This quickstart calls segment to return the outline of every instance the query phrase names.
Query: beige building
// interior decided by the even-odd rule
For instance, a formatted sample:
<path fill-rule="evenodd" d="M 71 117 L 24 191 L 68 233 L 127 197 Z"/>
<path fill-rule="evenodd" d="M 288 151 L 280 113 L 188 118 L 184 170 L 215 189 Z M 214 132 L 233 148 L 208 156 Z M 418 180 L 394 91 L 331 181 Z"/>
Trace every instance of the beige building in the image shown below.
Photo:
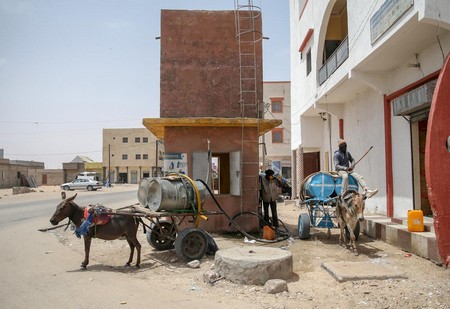
<path fill-rule="evenodd" d="M 154 135 L 145 128 L 127 128 L 123 129 L 103 129 L 103 179 L 110 179 L 111 183 L 137 183 L 143 178 L 157 176 L 157 171 L 161 172 L 162 161 L 156 159 L 161 159 L 164 152 L 162 143 L 159 142 Z"/>
<path fill-rule="evenodd" d="M 291 118 L 290 81 L 275 81 L 273 82 L 263 82 L 263 88 L 264 114 L 264 119 L 275 119 L 282 120 L 282 124 L 268 132 L 260 138 L 260 161 L 262 165 L 262 170 L 270 168 L 276 172 L 281 173 L 284 178 L 291 179 L 291 134 L 290 130 L 291 124 Z"/>

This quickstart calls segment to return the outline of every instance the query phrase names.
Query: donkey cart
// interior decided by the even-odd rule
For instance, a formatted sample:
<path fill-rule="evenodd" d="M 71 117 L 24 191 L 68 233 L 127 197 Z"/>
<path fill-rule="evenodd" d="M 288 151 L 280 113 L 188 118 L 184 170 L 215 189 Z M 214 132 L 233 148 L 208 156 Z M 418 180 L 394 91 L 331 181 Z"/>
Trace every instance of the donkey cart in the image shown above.
<path fill-rule="evenodd" d="M 311 226 L 319 228 L 328 228 L 327 234 L 329 238 L 331 234 L 330 228 L 339 228 L 336 211 L 336 207 L 341 194 L 342 180 L 336 173 L 318 172 L 308 176 L 301 184 L 300 200 L 302 205 L 304 205 L 309 213 L 300 213 L 298 220 L 298 230 L 299 238 L 303 240 L 310 238 L 310 230 Z M 348 182 L 348 190 L 358 191 L 358 184 L 355 178 L 349 175 Z M 353 231 L 356 239 L 357 239 L 360 233 L 360 225 L 358 221 Z M 347 227 L 345 227 L 345 232 L 348 240 L 351 237 Z"/>
<path fill-rule="evenodd" d="M 202 210 L 202 205 L 205 195 L 205 184 L 201 181 L 194 181 L 183 175 L 169 176 L 171 177 L 143 179 L 139 185 L 138 196 L 139 204 L 124 207 L 114 210 L 99 204 L 88 207 L 82 207 L 73 202 L 77 195 L 67 198 L 65 192 L 62 192 L 62 200 L 58 205 L 50 221 L 55 227 L 66 218 L 76 226 L 75 234 L 79 237 L 83 236 L 85 248 L 85 258 L 81 265 L 85 270 L 89 262 L 90 249 L 92 237 L 107 240 L 112 240 L 125 237 L 130 247 L 130 254 L 126 265 L 130 267 L 136 249 L 137 253 L 136 267 L 139 267 L 141 258 L 141 245 L 137 237 L 139 224 L 144 225 L 144 233 L 148 228 L 147 239 L 149 244 L 158 250 L 166 250 L 175 247 L 176 254 L 187 261 L 200 259 L 206 254 L 214 254 L 217 247 L 212 237 L 205 231 L 198 228 L 199 220 L 213 214 L 222 214 L 218 212 L 206 212 Z M 180 230 L 181 224 L 188 218 L 192 218 L 195 226 Z M 149 224 L 145 223 L 143 219 L 150 220 Z"/>
<path fill-rule="evenodd" d="M 177 255 L 187 261 L 200 259 L 206 254 L 214 254 L 217 249 L 215 242 L 211 235 L 198 227 L 198 218 L 221 213 L 217 212 L 205 212 L 203 211 L 199 213 L 195 211 L 171 212 L 156 212 L 139 205 L 132 205 L 112 211 L 110 214 L 123 215 L 128 215 L 139 218 L 147 219 L 150 223 L 146 223 L 143 219 L 142 224 L 147 228 L 146 235 L 148 243 L 155 249 L 159 251 L 169 250 L 174 248 Z M 180 226 L 186 221 L 194 222 L 194 226 L 180 229 Z"/>

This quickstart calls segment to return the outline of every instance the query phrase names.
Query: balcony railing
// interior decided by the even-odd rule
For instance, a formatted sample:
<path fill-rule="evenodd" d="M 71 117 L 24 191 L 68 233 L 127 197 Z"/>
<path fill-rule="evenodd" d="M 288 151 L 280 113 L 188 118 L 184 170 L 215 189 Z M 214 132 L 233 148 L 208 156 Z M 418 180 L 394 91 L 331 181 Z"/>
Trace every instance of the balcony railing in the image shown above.
<path fill-rule="evenodd" d="M 348 37 L 346 37 L 334 52 L 327 60 L 323 66 L 319 70 L 319 84 L 322 85 L 340 66 L 349 56 Z"/>

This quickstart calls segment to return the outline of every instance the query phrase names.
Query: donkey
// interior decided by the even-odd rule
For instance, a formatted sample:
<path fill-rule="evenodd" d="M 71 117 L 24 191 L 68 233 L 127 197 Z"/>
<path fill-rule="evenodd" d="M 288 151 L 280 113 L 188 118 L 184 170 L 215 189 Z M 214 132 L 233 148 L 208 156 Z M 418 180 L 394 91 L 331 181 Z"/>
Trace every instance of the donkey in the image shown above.
<path fill-rule="evenodd" d="M 338 220 L 340 228 L 340 233 L 339 242 L 342 247 L 345 241 L 345 226 L 348 229 L 350 237 L 348 244 L 353 252 L 358 256 L 358 253 L 355 242 L 356 238 L 354 234 L 354 230 L 358 222 L 364 221 L 364 215 L 365 203 L 366 195 L 357 192 L 352 190 L 347 190 L 343 195 L 339 197 L 337 204 L 336 211 L 336 216 Z"/>
<path fill-rule="evenodd" d="M 110 219 L 105 225 L 98 225 L 88 228 L 86 235 L 83 235 L 85 252 L 85 258 L 81 265 L 84 270 L 89 263 L 89 257 L 91 242 L 92 238 L 99 238 L 105 240 L 113 240 L 121 237 L 125 237 L 130 247 L 130 255 L 126 266 L 131 266 L 135 247 L 137 251 L 137 256 L 136 267 L 139 267 L 141 258 L 141 245 L 136 236 L 140 220 L 140 218 L 136 218 L 131 215 L 111 215 Z M 67 218 L 75 224 L 78 229 L 82 225 L 84 216 L 84 209 L 73 202 L 77 195 L 78 194 L 66 199 L 65 192 L 62 192 L 62 200 L 58 205 L 55 212 L 51 218 L 50 221 L 52 225 L 56 225 L 61 221 Z"/>

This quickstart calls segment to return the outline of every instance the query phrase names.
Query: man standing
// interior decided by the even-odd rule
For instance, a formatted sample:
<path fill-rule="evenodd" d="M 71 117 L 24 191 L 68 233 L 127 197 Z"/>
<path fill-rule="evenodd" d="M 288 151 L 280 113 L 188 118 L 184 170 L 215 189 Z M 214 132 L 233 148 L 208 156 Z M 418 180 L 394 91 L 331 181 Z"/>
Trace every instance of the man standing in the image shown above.
<path fill-rule="evenodd" d="M 369 189 L 363 177 L 354 171 L 355 163 L 354 159 L 351 155 L 347 150 L 347 144 L 345 140 L 339 140 L 338 143 L 339 149 L 334 152 L 333 160 L 334 160 L 335 169 L 342 178 L 342 187 L 341 194 L 348 190 L 348 174 L 351 174 L 357 181 L 362 188 L 365 195 L 369 198 L 375 195 L 378 191 L 378 189 L 372 190 Z"/>
<path fill-rule="evenodd" d="M 260 177 L 261 181 L 261 198 L 263 202 L 264 214 L 264 221 L 269 224 L 269 206 L 270 206 L 272 217 L 272 223 L 275 228 L 278 228 L 279 224 L 278 225 L 277 206 L 277 201 L 281 185 L 280 181 L 274 177 L 274 171 L 270 169 L 265 171 L 265 176 Z"/>

